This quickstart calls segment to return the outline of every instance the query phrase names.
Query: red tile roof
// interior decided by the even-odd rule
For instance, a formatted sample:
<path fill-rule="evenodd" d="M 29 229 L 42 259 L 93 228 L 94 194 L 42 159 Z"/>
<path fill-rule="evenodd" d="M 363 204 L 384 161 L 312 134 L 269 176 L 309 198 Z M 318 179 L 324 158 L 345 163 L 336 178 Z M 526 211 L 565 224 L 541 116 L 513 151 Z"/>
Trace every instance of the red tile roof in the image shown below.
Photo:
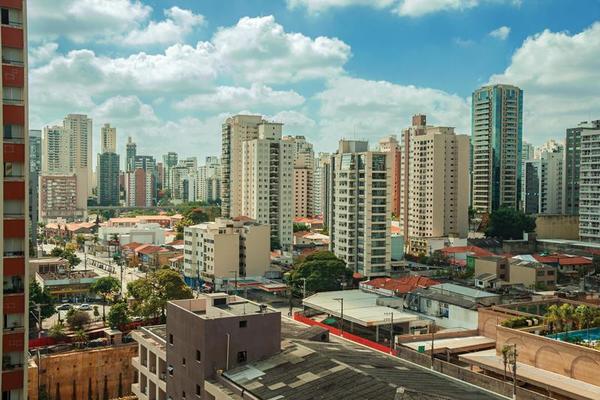
<path fill-rule="evenodd" d="M 148 245 L 136 251 L 140 253 L 148 255 L 160 252 L 164 252 L 168 251 L 168 250 L 160 246 Z"/>
<path fill-rule="evenodd" d="M 402 294 L 408 293 L 417 288 L 427 287 L 438 284 L 441 282 L 422 276 L 407 276 L 399 279 L 385 278 L 378 278 L 362 283 L 365 285 L 371 286 L 373 288 L 385 289 Z"/>
<path fill-rule="evenodd" d="M 392 225 L 391 228 L 391 233 L 394 234 L 399 234 L 403 231 L 402 230 L 399 226 Z"/>
<path fill-rule="evenodd" d="M 538 262 L 548 264 L 570 265 L 577 266 L 583 266 L 590 265 L 593 263 L 590 259 L 580 256 L 575 256 L 563 254 L 556 254 L 543 256 L 538 254 L 534 254 L 533 256 Z"/>
<path fill-rule="evenodd" d="M 564 258 L 560 258 L 559 261 L 560 265 L 581 265 L 579 266 L 588 265 L 592 265 L 592 261 L 584 257 L 566 257 Z"/>
<path fill-rule="evenodd" d="M 184 240 L 176 240 L 174 241 L 173 241 L 169 243 L 167 243 L 167 245 L 172 246 L 183 245 L 185 244 Z"/>
<path fill-rule="evenodd" d="M 131 242 L 127 244 L 120 246 L 124 249 L 128 249 L 133 250 L 142 245 L 142 243 L 135 242 Z"/>
<path fill-rule="evenodd" d="M 494 255 L 493 253 L 485 249 L 481 248 L 477 246 L 456 246 L 454 247 L 446 247 L 440 250 L 441 252 L 447 255 L 449 254 L 466 253 L 472 253 L 476 256 L 481 257 Z"/>

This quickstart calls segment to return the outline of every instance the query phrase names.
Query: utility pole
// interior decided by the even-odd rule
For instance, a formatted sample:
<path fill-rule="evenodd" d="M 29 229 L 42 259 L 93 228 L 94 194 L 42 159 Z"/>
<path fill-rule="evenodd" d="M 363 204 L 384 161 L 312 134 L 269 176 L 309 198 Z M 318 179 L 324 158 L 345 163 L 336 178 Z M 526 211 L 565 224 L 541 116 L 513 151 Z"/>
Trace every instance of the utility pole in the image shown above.
<path fill-rule="evenodd" d="M 341 306 L 341 310 L 340 329 L 340 336 L 343 337 L 344 329 L 344 324 L 343 326 L 344 320 L 344 309 L 343 307 L 344 303 L 344 299 L 342 298 L 334 298 L 334 300 L 339 301 Z"/>
<path fill-rule="evenodd" d="M 385 315 L 389 315 L 390 317 L 390 346 L 389 344 L 390 350 L 390 354 L 393 354 L 394 348 L 395 348 L 394 343 L 394 328 L 393 315 L 393 311 L 391 312 L 387 312 L 383 314 Z"/>
<path fill-rule="evenodd" d="M 431 369 L 434 369 L 434 345 L 435 327 L 435 322 L 434 320 L 432 324 L 433 326 L 431 333 L 431 350 L 430 348 L 431 354 Z"/>
<path fill-rule="evenodd" d="M 518 358 L 517 346 L 515 343 L 513 349 L 511 353 L 511 358 L 513 377 L 513 400 L 517 400 L 517 356 Z"/>

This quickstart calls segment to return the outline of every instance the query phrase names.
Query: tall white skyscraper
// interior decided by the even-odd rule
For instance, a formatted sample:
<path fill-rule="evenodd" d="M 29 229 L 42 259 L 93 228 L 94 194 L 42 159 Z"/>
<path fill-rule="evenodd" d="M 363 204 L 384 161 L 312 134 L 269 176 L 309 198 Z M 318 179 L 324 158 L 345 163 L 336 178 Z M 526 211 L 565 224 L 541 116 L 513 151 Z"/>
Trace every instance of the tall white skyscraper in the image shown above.
<path fill-rule="evenodd" d="M 82 190 L 87 186 L 87 197 L 92 195 L 93 180 L 92 159 L 92 120 L 83 114 L 68 114 L 63 121 L 63 129 L 68 133 L 70 141 L 70 169 L 72 173 L 85 176 L 87 181 L 83 182 L 83 187 L 77 190 Z"/>
<path fill-rule="evenodd" d="M 368 151 L 368 142 L 360 141 L 340 140 L 338 152 L 330 158 L 330 185 L 328 193 L 331 211 L 327 213 L 330 238 L 330 249 L 352 269 L 363 276 L 384 276 L 390 274 L 391 262 L 391 177 L 390 153 Z"/>
<path fill-rule="evenodd" d="M 314 194 L 314 183 L 315 163 L 313 145 L 303 136 L 285 136 L 283 140 L 291 143 L 294 154 L 294 169 L 293 173 L 294 191 L 293 195 L 294 199 L 294 217 L 311 217 L 315 215 Z"/>
<path fill-rule="evenodd" d="M 70 138 L 62 126 L 53 126 L 51 127 L 44 127 L 42 139 L 42 174 L 68 174 L 70 171 Z"/>
<path fill-rule="evenodd" d="M 101 153 L 116 153 L 116 142 L 117 138 L 116 133 L 116 127 L 111 127 L 109 123 L 105 123 L 101 128 Z"/>
<path fill-rule="evenodd" d="M 588 242 L 600 242 L 600 209 L 599 205 L 600 193 L 600 152 L 600 123 L 594 128 L 585 129 L 581 131 L 580 175 L 579 184 L 579 228 L 580 240 Z"/>
<path fill-rule="evenodd" d="M 564 147 L 559 144 L 555 145 L 551 144 L 542 147 L 541 151 L 537 153 L 537 157 L 531 160 L 525 161 L 524 165 L 522 185 L 522 208 L 524 212 L 531 214 L 562 214 L 564 197 Z"/>

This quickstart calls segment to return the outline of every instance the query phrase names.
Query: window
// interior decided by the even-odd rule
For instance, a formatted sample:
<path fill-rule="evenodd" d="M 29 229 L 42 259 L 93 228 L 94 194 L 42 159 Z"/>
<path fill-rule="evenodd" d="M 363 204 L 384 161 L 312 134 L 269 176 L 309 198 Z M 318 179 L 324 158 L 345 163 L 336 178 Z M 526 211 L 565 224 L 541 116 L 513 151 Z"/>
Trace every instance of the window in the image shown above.
<path fill-rule="evenodd" d="M 186 398 L 186 394 L 185 391 L 182 391 L 182 399 L 185 399 Z"/>
<path fill-rule="evenodd" d="M 202 392 L 202 389 L 200 385 L 196 385 L 196 394 L 197 396 L 201 396 Z"/>
<path fill-rule="evenodd" d="M 174 342 L 173 338 L 173 335 L 171 334 L 169 334 L 169 344 L 173 345 L 173 340 Z"/>
<path fill-rule="evenodd" d="M 8 9 L 2 8 L 1 11 L 1 23 L 4 25 L 8 25 L 9 23 L 9 11 Z"/>
<path fill-rule="evenodd" d="M 201 352 L 200 350 L 196 350 L 196 361 L 201 362 Z"/>
<path fill-rule="evenodd" d="M 238 363 L 243 363 L 247 361 L 247 352 L 245 351 L 239 351 L 237 355 L 237 359 Z"/>
<path fill-rule="evenodd" d="M 172 365 L 169 365 L 167 368 L 168 374 L 171 376 L 173 376 L 174 372 L 174 369 Z"/>
<path fill-rule="evenodd" d="M 247 326 L 247 322 L 249 321 L 245 320 L 241 320 L 240 322 L 239 320 L 239 327 L 242 328 L 246 328 Z"/>
<path fill-rule="evenodd" d="M 186 359 L 184 358 L 182 358 L 182 365 L 185 366 L 186 364 Z"/>

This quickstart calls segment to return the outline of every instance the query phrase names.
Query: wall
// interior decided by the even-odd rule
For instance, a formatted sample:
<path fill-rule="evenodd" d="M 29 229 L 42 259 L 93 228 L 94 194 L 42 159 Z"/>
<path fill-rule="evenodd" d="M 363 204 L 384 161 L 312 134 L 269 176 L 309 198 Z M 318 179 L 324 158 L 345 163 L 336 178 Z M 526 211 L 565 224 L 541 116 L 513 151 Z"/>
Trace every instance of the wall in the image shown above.
<path fill-rule="evenodd" d="M 497 352 L 500 352 L 504 344 L 516 344 L 519 355 L 519 361 L 539 368 L 599 386 L 600 382 L 600 351 L 569 343 L 563 342 L 518 330 L 497 326 Z"/>
<path fill-rule="evenodd" d="M 579 240 L 579 215 L 538 215 L 536 218 L 536 234 L 539 239 L 554 239 Z"/>
<path fill-rule="evenodd" d="M 40 387 L 46 386 L 48 400 L 58 400 L 57 392 L 61 399 L 73 399 L 104 398 L 104 393 L 108 392 L 108 398 L 116 398 L 120 396 L 131 394 L 131 386 L 133 382 L 134 370 L 131 364 L 131 359 L 137 355 L 138 346 L 134 343 L 97 349 L 87 349 L 83 351 L 74 351 L 45 356 L 41 360 Z M 38 400 L 38 367 L 33 362 L 29 369 L 28 390 L 28 400 Z M 31 361 L 37 361 L 35 357 Z"/>
<path fill-rule="evenodd" d="M 505 313 L 496 311 L 491 308 L 484 309 L 483 307 L 478 310 L 478 327 L 479 335 L 487 337 L 492 339 L 496 339 L 497 334 L 496 329 L 497 325 L 498 325 L 504 321 L 511 318 L 512 316 Z"/>
<path fill-rule="evenodd" d="M 478 258 L 474 258 L 474 273 L 475 277 L 476 277 L 482 274 L 487 273 L 495 275 L 497 274 L 497 260 L 490 260 Z"/>

